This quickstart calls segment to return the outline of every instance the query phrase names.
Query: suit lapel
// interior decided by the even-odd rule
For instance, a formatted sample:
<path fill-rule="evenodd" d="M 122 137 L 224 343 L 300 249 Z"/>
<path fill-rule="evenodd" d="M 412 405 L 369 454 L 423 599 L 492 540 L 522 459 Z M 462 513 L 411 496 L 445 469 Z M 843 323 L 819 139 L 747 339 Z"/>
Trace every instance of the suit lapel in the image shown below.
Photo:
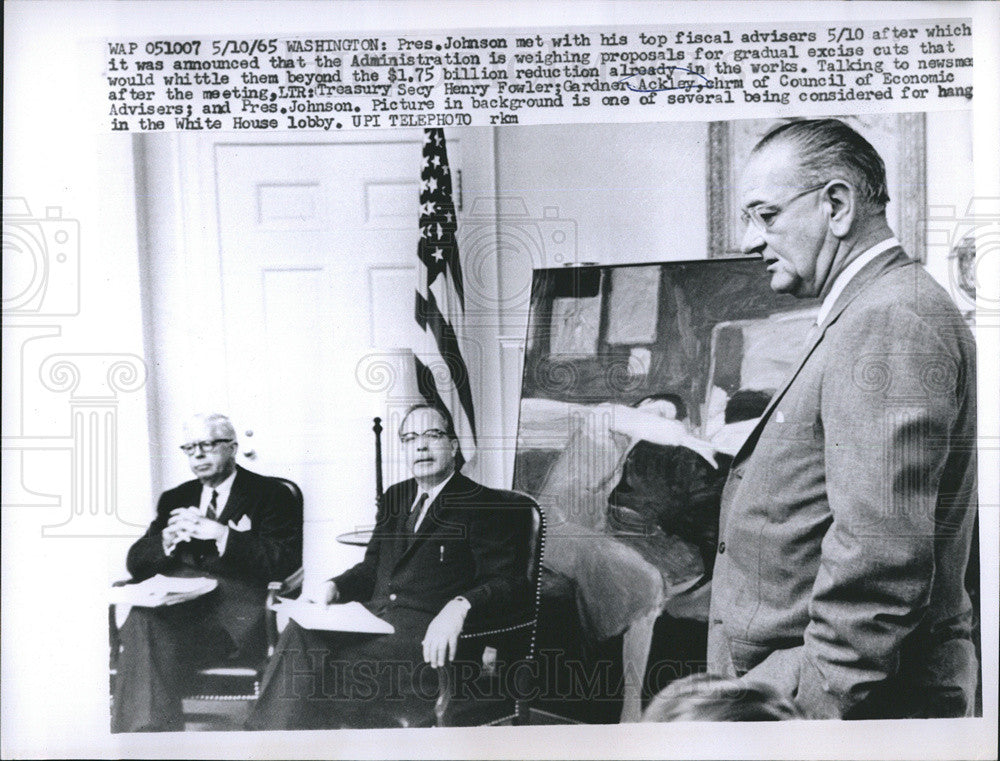
<path fill-rule="evenodd" d="M 392 539 L 393 552 L 397 562 L 407 549 L 410 539 L 406 530 L 406 523 L 409 511 L 416 497 L 417 487 L 415 480 L 411 478 L 402 484 L 394 502 L 387 504 L 387 509 L 391 511 L 386 518 L 389 535 Z"/>
<path fill-rule="evenodd" d="M 245 506 L 250 496 L 247 489 L 247 478 L 246 471 L 237 466 L 236 472 L 236 476 L 230 491 L 229 497 L 223 510 L 218 518 L 219 522 L 225 525 L 230 521 L 237 522 L 239 516 L 245 512 Z"/>
<path fill-rule="evenodd" d="M 439 528 L 440 518 L 442 511 L 446 510 L 451 496 L 459 492 L 463 485 L 464 477 L 457 473 L 451 477 L 447 484 L 428 507 L 427 512 L 415 533 L 411 536 L 407 536 L 405 548 L 397 564 L 410 556 L 415 550 L 420 545 Z M 405 523 L 405 516 L 402 522 Z"/>
<path fill-rule="evenodd" d="M 735 456 L 733 462 L 734 466 L 746 458 L 754 449 L 763 429 L 768 421 L 773 410 L 804 366 L 806 362 L 820 342 L 825 332 L 825 326 L 820 326 L 814 330 L 807 343 L 801 356 L 790 373 L 786 377 L 781 386 L 771 398 L 757 423 Z"/>
<path fill-rule="evenodd" d="M 198 507 L 200 503 L 202 486 L 200 480 L 193 480 L 184 485 L 184 490 L 180 496 L 179 504 L 175 505 L 171 510 L 175 507 L 186 507 L 191 506 Z"/>
<path fill-rule="evenodd" d="M 862 268 L 851 280 L 837 299 L 822 325 L 818 326 L 808 341 L 801 356 L 778 390 L 772 397 L 758 422 L 736 455 L 733 462 L 734 466 L 748 457 L 755 447 L 763 429 L 777 405 L 823 338 L 827 329 L 836 321 L 850 303 L 866 288 L 886 272 L 913 263 L 905 254 L 901 247 L 895 247 L 878 256 Z"/>

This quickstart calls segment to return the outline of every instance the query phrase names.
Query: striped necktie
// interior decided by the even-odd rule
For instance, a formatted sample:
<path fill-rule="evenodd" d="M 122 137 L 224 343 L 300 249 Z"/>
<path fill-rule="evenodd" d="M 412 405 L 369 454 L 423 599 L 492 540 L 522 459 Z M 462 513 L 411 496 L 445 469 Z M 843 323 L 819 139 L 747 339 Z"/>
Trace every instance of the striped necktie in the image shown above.
<path fill-rule="evenodd" d="M 206 511 L 206 516 L 211 520 L 217 520 L 217 499 L 218 495 L 217 491 L 213 489 L 211 495 L 211 499 Z"/>
<path fill-rule="evenodd" d="M 419 497 L 412 507 L 406 523 L 406 531 L 407 535 L 411 535 L 415 533 L 418 519 L 427 500 L 429 495 L 424 491 Z"/>

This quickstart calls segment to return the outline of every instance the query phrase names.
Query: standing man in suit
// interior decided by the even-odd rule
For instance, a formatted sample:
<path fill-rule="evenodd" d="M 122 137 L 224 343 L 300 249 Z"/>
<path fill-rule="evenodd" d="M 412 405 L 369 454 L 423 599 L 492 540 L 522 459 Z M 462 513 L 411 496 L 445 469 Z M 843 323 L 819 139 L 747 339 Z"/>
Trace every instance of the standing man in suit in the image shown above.
<path fill-rule="evenodd" d="M 502 621 L 531 605 L 527 568 L 533 504 L 519 495 L 493 490 L 475 483 L 457 471 L 458 443 L 450 414 L 445 409 L 421 403 L 408 410 L 398 432 L 413 477 L 388 488 L 380 505 L 376 525 L 362 562 L 338 576 L 303 591 L 303 597 L 321 603 L 360 601 L 373 613 L 394 626 L 394 634 L 381 635 L 305 630 L 293 621 L 287 625 L 265 675 L 260 696 L 247 726 L 252 729 L 287 729 L 410 726 L 431 722 L 438 681 L 434 669 L 454 658 L 458 637 L 466 623 Z"/>
<path fill-rule="evenodd" d="M 768 134 L 752 151 L 739 192 L 747 223 L 743 251 L 762 254 L 774 291 L 823 300 L 815 328 L 802 357 L 735 458 L 724 492 L 710 615 L 708 670 L 772 686 L 813 719 L 970 716 L 979 671 L 969 628 L 974 614 L 964 583 L 977 504 L 975 354 L 973 337 L 947 293 L 901 249 L 885 219 L 887 192 L 883 160 L 862 136 L 838 120 L 789 122 Z"/>
<path fill-rule="evenodd" d="M 217 579 L 218 587 L 203 597 L 176 605 L 153 608 L 133 607 L 120 632 L 121 645 L 112 722 L 112 732 L 183 730 L 181 703 L 186 677 L 201 664 L 229 657 L 251 659 L 256 666 L 266 648 L 264 626 L 267 582 L 282 579 L 301 566 L 302 540 L 302 514 L 290 490 L 281 483 L 243 469 L 234 463 L 238 446 L 233 425 L 223 414 L 193 416 L 184 426 L 185 442 L 181 447 L 196 478 L 162 494 L 155 517 L 145 534 L 132 545 L 127 555 L 127 568 L 136 581 L 160 574 L 171 576 L 203 576 Z"/>

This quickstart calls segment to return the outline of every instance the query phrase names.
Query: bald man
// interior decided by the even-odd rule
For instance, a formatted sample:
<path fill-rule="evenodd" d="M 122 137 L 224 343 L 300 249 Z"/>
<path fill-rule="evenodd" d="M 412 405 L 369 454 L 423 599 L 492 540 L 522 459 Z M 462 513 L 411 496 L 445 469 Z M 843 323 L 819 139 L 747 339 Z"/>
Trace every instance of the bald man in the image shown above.
<path fill-rule="evenodd" d="M 298 504 L 284 484 L 240 468 L 235 461 L 238 445 L 235 428 L 223 414 L 193 416 L 185 425 L 182 450 L 196 478 L 164 493 L 159 500 L 155 519 L 127 553 L 127 568 L 136 581 L 156 575 L 209 577 L 218 580 L 218 588 L 201 598 L 171 606 L 132 609 L 120 632 L 121 646 L 112 720 L 113 732 L 183 730 L 181 701 L 187 676 L 203 663 L 231 657 L 234 663 L 260 661 L 265 654 L 264 609 L 267 582 L 285 577 L 301 566 L 302 516 Z"/>

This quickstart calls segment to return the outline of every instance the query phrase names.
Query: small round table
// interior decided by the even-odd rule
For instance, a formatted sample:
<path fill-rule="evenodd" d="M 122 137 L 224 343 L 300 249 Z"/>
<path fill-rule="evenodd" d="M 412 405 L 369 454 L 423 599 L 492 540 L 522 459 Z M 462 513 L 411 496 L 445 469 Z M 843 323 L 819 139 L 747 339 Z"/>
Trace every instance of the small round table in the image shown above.
<path fill-rule="evenodd" d="M 353 531 L 344 533 L 337 536 L 336 539 L 340 544 L 364 547 L 368 545 L 373 535 L 373 529 L 360 529 Z"/>

